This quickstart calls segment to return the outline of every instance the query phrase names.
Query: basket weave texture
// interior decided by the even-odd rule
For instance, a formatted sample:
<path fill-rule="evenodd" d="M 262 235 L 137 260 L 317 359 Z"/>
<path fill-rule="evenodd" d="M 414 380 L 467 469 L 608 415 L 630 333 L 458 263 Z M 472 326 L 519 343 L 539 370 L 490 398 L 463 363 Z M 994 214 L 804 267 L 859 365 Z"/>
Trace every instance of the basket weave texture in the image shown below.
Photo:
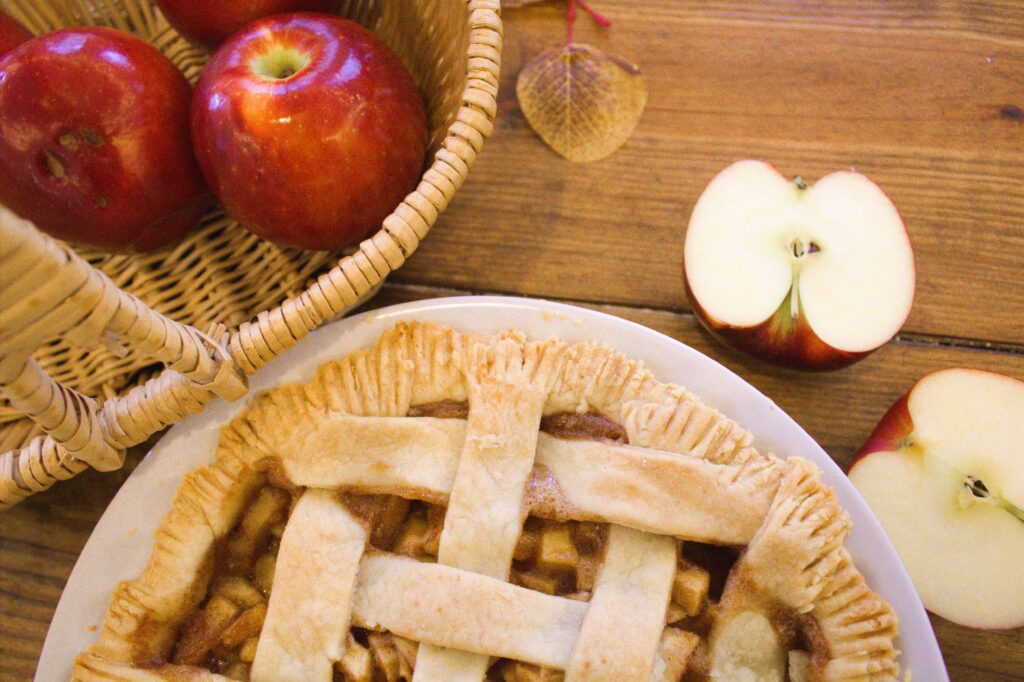
<path fill-rule="evenodd" d="M 176 246 L 146 255 L 112 255 L 85 249 L 74 250 L 44 235 L 0 205 L 0 394 L 0 510 L 89 467 L 108 470 L 121 465 L 125 448 L 196 411 L 216 395 L 234 399 L 245 393 L 245 374 L 257 370 L 318 326 L 344 313 L 373 292 L 416 248 L 461 185 L 494 124 L 502 39 L 498 0 L 342 0 L 339 13 L 372 29 L 398 54 L 424 95 L 430 130 L 428 165 L 416 189 L 385 219 L 379 231 L 346 254 L 280 248 L 246 231 L 219 207 L 210 210 L 197 229 Z M 194 84 L 210 53 L 179 36 L 149 0 L 0 0 L 0 8 L 38 34 L 74 25 L 105 25 L 134 33 L 163 51 Z"/>

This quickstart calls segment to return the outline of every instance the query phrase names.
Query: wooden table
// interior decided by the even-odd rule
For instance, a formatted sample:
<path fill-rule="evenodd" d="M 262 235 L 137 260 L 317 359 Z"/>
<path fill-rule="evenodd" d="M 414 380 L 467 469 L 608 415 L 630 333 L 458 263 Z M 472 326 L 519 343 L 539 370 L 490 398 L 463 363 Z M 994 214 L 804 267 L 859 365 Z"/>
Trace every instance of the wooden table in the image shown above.
<path fill-rule="evenodd" d="M 591 0 L 615 22 L 607 33 L 580 15 L 576 37 L 642 64 L 650 86 L 649 104 L 636 133 L 627 145 L 605 161 L 577 166 L 558 158 L 529 130 L 515 100 L 514 78 L 525 60 L 561 45 L 564 5 L 554 2 L 506 12 L 504 71 L 497 128 L 462 191 L 416 255 L 398 272 L 371 305 L 457 293 L 500 292 L 572 301 L 640 322 L 693 346 L 731 368 L 779 403 L 844 467 L 890 403 L 927 371 L 964 364 L 1024 377 L 1024 4 L 1017 0 L 777 0 Z M 892 197 L 905 219 L 918 257 L 918 291 L 913 313 L 899 338 L 850 369 L 823 375 L 798 374 L 744 359 L 720 347 L 696 325 L 681 287 L 681 256 L 685 226 L 694 201 L 713 174 L 734 160 L 747 157 L 771 160 L 785 173 L 813 178 L 850 165 L 874 178 Z M 29 679 L 62 587 L 93 526 L 141 453 L 136 449 L 124 471 L 108 474 L 89 472 L 0 516 L 0 680 Z M 981 633 L 932 617 L 953 680 L 1024 680 L 1024 630 Z"/>

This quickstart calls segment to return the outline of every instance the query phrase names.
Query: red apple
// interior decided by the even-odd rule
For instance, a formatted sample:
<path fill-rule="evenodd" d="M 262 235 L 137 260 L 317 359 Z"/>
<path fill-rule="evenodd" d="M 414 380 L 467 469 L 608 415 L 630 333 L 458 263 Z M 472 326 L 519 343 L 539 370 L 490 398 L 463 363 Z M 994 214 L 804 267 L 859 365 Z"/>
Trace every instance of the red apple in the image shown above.
<path fill-rule="evenodd" d="M 428 128 L 420 94 L 398 58 L 371 32 L 348 20 L 323 14 L 296 13 L 273 16 L 252 24 L 230 38 L 216 52 L 200 76 L 192 106 L 192 138 L 197 157 L 212 190 L 238 220 L 256 234 L 276 243 L 310 249 L 337 249 L 357 242 L 372 233 L 417 183 L 424 159 Z"/>
<path fill-rule="evenodd" d="M 19 45 L 33 38 L 33 34 L 13 18 L 1 11 L 0 12 L 0 59 Z"/>
<path fill-rule="evenodd" d="M 80 28 L 60 31 L 36 38 L 0 59 L 0 201 L 47 232 L 59 238 L 115 250 L 147 251 L 177 240 L 195 226 L 210 198 L 189 145 L 188 116 L 190 89 L 182 74 L 156 49 L 129 34 L 106 28 Z"/>
<path fill-rule="evenodd" d="M 250 22 L 278 13 L 300 11 L 333 12 L 337 7 L 340 0 L 155 0 L 171 25 L 187 38 L 209 47 L 215 46 Z"/>
<path fill-rule="evenodd" d="M 696 316 L 710 332 L 726 344 L 758 358 L 801 369 L 821 370 L 845 367 L 869 354 L 893 337 L 909 315 L 914 296 L 916 272 L 911 245 L 901 218 L 889 198 L 867 177 L 851 171 L 832 173 L 811 187 L 801 179 L 787 180 L 774 167 L 759 161 L 738 161 L 719 173 L 702 193 L 691 215 L 684 248 L 685 286 Z"/>
<path fill-rule="evenodd" d="M 928 610 L 952 621 L 978 628 L 1011 628 L 1024 626 L 1024 382 L 1004 375 L 972 369 L 948 369 L 926 375 L 889 409 L 858 455 L 848 475 L 885 528 Z"/>

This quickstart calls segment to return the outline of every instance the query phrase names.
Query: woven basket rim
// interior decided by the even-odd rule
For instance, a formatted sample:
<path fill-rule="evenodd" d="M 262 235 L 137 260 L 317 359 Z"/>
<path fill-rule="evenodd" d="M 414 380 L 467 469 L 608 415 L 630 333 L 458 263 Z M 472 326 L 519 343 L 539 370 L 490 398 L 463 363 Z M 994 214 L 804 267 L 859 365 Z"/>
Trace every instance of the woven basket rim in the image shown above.
<path fill-rule="evenodd" d="M 497 95 L 502 43 L 500 0 L 465 0 L 466 69 L 458 99 L 451 92 L 453 112 L 445 126 L 434 129 L 444 133 L 415 187 L 383 221 L 380 228 L 299 292 L 233 328 L 218 326 L 215 342 L 201 331 L 163 316 L 117 285 L 65 245 L 33 229 L 9 212 L 5 229 L 23 230 L 17 239 L 55 258 L 91 282 L 95 297 L 57 332 L 75 340 L 104 333 L 93 307 L 120 298 L 120 329 L 133 331 L 132 320 L 144 317 L 148 329 L 159 329 L 177 346 L 153 346 L 153 337 L 137 333 L 129 339 L 149 345 L 145 355 L 166 366 L 144 383 L 106 400 L 101 406 L 47 376 L 31 358 L 25 338 L 37 348 L 43 343 L 23 334 L 21 347 L 0 348 L 0 360 L 26 363 L 16 376 L 7 371 L 3 387 L 14 407 L 45 427 L 47 435 L 34 437 L 19 448 L 0 453 L 0 510 L 98 464 L 84 455 L 103 451 L 108 465 L 133 444 L 199 410 L 215 396 L 237 398 L 246 391 L 243 373 L 252 374 L 319 326 L 334 319 L 372 295 L 389 273 L 398 268 L 416 249 L 463 182 L 490 132 L 497 112 Z M 71 310 L 73 301 L 67 300 L 60 310 Z M 25 239 L 26 230 L 39 236 Z"/>
<path fill-rule="evenodd" d="M 492 129 L 497 110 L 497 79 L 500 66 L 500 48 L 495 48 L 494 36 L 501 36 L 500 0 L 466 0 L 468 29 L 466 79 L 461 95 L 462 104 L 454 120 L 448 124 L 447 134 L 429 166 L 422 172 L 417 187 L 383 220 L 381 228 L 359 244 L 357 252 L 345 256 L 303 291 L 286 299 L 275 307 L 258 314 L 232 331 L 229 343 L 232 357 L 247 373 L 253 373 L 265 364 L 260 353 L 251 352 L 261 338 L 269 347 L 286 340 L 269 328 L 274 320 L 283 321 L 290 332 L 297 332 L 299 320 L 289 320 L 301 314 L 300 309 L 333 310 L 333 314 L 319 321 L 316 326 L 332 319 L 358 303 L 414 252 L 447 204 L 447 198 L 437 201 L 437 195 L 445 196 L 445 188 L 437 186 L 451 179 L 451 168 L 458 172 L 460 185 Z M 336 285 L 342 281 L 348 282 L 356 295 L 353 301 L 342 288 L 344 308 L 338 311 L 323 298 L 327 281 Z M 369 284 L 363 289 L 361 278 Z"/>

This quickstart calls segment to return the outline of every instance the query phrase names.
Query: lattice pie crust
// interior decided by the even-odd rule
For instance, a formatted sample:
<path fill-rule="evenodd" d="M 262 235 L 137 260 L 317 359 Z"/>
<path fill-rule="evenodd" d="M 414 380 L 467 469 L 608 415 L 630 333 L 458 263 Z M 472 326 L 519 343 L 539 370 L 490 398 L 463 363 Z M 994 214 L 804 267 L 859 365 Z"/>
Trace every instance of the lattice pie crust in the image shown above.
<path fill-rule="evenodd" d="M 375 346 L 321 366 L 311 384 L 282 386 L 255 398 L 222 432 L 214 463 L 189 474 L 158 530 L 151 560 L 138 578 L 117 586 L 98 642 L 75 660 L 75 680 L 484 680 L 804 680 L 896 680 L 896 618 L 890 606 L 869 589 L 842 545 L 850 523 L 812 464 L 797 458 L 784 460 L 755 451 L 749 433 L 680 387 L 659 382 L 639 363 L 598 344 L 529 341 L 520 334 L 469 335 L 429 323 L 402 323 L 383 334 Z M 727 578 L 687 554 L 708 545 L 731 547 Z"/>

